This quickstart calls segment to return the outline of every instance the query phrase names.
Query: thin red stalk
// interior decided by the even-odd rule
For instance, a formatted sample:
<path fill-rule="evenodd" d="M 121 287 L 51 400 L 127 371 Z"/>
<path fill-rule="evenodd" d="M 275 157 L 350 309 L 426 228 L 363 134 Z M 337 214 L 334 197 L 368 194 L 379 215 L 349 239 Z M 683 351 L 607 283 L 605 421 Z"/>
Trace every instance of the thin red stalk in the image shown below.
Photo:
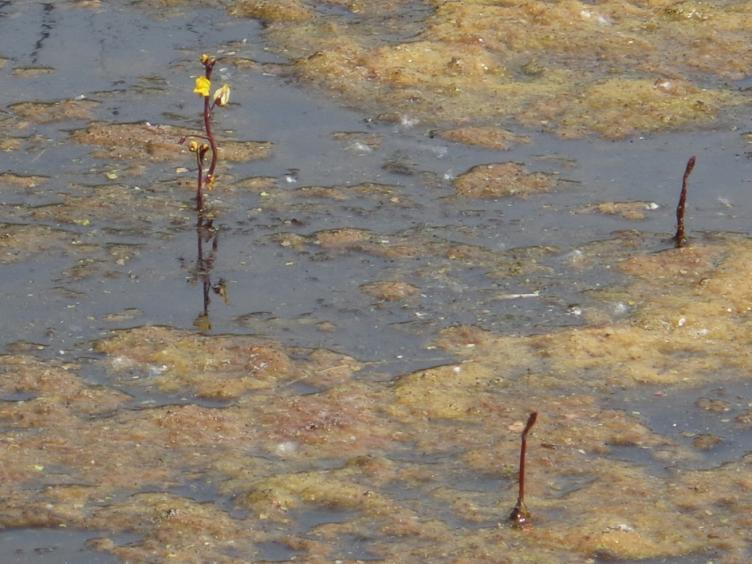
<path fill-rule="evenodd" d="M 525 525 L 528 521 L 529 517 L 524 501 L 525 489 L 525 468 L 526 456 L 527 436 L 537 420 L 537 412 L 532 412 L 529 417 L 521 437 L 521 441 L 518 478 L 518 498 L 515 506 L 509 518 L 514 521 L 516 525 L 521 526 Z"/>
<path fill-rule="evenodd" d="M 521 438 L 520 460 L 519 467 L 519 480 L 518 503 L 524 503 L 525 483 L 525 473 L 526 451 L 526 447 L 527 435 L 537 420 L 537 412 L 533 412 L 529 417 Z"/>
<path fill-rule="evenodd" d="M 197 176 L 196 208 L 199 213 L 203 210 L 203 194 L 202 190 L 203 186 L 203 157 L 200 147 L 196 152 L 197 168 L 198 171 Z"/>
<path fill-rule="evenodd" d="M 692 156 L 688 161 L 685 170 L 682 181 L 682 187 L 676 212 L 677 222 L 677 229 L 674 237 L 675 245 L 678 248 L 682 247 L 686 244 L 685 227 L 685 215 L 686 201 L 688 189 L 688 180 L 696 162 L 696 157 Z"/>
<path fill-rule="evenodd" d="M 207 185 L 211 191 L 211 188 L 217 162 L 217 148 L 211 127 L 211 121 L 213 113 L 213 105 L 210 105 L 210 97 L 204 97 L 204 110 L 203 114 L 205 131 L 210 145 L 212 154 L 209 169 L 206 176 L 206 181 Z M 205 75 L 208 80 L 211 80 L 212 70 L 213 72 L 214 61 L 205 64 Z"/>

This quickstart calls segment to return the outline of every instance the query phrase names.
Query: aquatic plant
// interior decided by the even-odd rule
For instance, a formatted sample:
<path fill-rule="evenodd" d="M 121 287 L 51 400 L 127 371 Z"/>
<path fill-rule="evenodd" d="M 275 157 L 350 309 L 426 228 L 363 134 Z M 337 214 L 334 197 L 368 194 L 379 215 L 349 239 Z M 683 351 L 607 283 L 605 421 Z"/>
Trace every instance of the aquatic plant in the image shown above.
<path fill-rule="evenodd" d="M 196 211 L 203 211 L 203 188 L 212 191 L 216 178 L 215 173 L 218 160 L 218 149 L 212 126 L 214 111 L 217 106 L 224 107 L 229 103 L 230 93 L 230 87 L 226 83 L 216 90 L 212 96 L 211 91 L 213 70 L 217 59 L 204 53 L 199 60 L 204 68 L 204 75 L 196 78 L 193 92 L 203 98 L 203 117 L 204 135 L 193 135 L 188 137 L 196 137 L 189 143 L 189 150 L 196 154 L 197 173 Z M 204 172 L 206 156 L 210 153 L 211 157 L 206 175 Z"/>
<path fill-rule="evenodd" d="M 518 496 L 517 501 L 509 517 L 515 527 L 522 528 L 530 525 L 531 515 L 524 502 L 525 486 L 525 474 L 526 446 L 527 436 L 533 426 L 537 420 L 537 412 L 532 412 L 528 418 L 527 422 L 521 436 L 521 441 L 518 480 Z"/>
<path fill-rule="evenodd" d="M 677 222 L 677 229 L 674 237 L 673 238 L 676 248 L 684 247 L 687 241 L 685 234 L 685 223 L 684 219 L 687 193 L 688 189 L 688 179 L 695 165 L 696 157 L 692 155 L 689 159 L 686 165 L 682 181 L 682 187 L 676 212 Z"/>

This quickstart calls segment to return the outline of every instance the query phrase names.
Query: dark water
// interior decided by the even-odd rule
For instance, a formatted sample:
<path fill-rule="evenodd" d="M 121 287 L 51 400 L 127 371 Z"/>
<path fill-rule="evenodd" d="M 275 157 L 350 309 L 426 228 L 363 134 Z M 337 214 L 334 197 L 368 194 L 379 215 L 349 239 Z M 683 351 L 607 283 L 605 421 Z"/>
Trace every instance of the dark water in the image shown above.
<path fill-rule="evenodd" d="M 0 547 L 3 562 L 17 564 L 30 564 L 43 562 L 47 564 L 70 564 L 86 562 L 92 564 L 105 564 L 121 562 L 115 556 L 92 551 L 87 547 L 87 542 L 98 537 L 97 532 L 42 528 L 38 529 L 25 528 L 0 531 Z M 133 540 L 133 536 L 127 536 L 121 535 L 118 540 L 124 543 Z"/>

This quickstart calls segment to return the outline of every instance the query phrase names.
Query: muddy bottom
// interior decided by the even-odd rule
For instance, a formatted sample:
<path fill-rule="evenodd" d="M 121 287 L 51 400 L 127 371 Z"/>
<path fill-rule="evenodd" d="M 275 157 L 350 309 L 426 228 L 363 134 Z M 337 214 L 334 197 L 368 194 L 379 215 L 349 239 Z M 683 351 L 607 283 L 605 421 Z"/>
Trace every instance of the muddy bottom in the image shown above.
<path fill-rule="evenodd" d="M 748 562 L 752 501 L 752 391 L 749 384 L 752 311 L 751 182 L 747 6 L 606 2 L 599 5 L 471 2 L 245 1 L 241 3 L 72 1 L 0 3 L 0 69 L 5 95 L 0 112 L 0 476 L 0 560 L 10 562 L 444 561 L 449 562 Z M 202 100 L 193 91 L 203 52 L 218 56 L 213 86 L 232 85 L 230 103 L 216 112 L 214 128 L 220 148 L 217 179 L 201 218 L 195 211 L 196 159 L 180 138 L 200 133 Z M 507 519 L 517 498 L 520 434 L 531 411 L 540 414 L 527 442 L 526 502 L 533 525 L 520 531 Z M 672 240 L 681 175 L 691 154 L 698 160 L 689 182 L 688 245 L 677 250 Z M 524 37 L 507 22 L 526 22 Z"/>

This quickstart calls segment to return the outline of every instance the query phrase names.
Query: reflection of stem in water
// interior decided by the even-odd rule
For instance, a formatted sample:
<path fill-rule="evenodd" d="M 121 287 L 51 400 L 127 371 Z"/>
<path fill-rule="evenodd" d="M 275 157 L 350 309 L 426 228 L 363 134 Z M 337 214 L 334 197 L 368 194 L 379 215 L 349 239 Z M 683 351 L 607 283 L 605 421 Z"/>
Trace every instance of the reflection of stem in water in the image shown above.
<path fill-rule="evenodd" d="M 40 35 L 35 44 L 30 56 L 31 63 L 36 64 L 38 61 L 38 56 L 46 39 L 48 39 L 55 22 L 52 16 L 55 7 L 53 3 L 48 2 L 41 5 L 43 12 Z"/>
<path fill-rule="evenodd" d="M 213 220 L 199 213 L 197 224 L 197 256 L 194 274 L 191 280 L 196 281 L 200 280 L 202 285 L 203 307 L 202 311 L 194 321 L 194 326 L 205 331 L 211 330 L 211 323 L 209 315 L 209 308 L 211 301 L 211 291 L 220 296 L 227 302 L 226 282 L 221 278 L 216 284 L 212 284 L 211 273 L 218 253 L 219 237 L 219 230 L 213 226 Z M 205 244 L 211 244 L 207 254 Z"/>

